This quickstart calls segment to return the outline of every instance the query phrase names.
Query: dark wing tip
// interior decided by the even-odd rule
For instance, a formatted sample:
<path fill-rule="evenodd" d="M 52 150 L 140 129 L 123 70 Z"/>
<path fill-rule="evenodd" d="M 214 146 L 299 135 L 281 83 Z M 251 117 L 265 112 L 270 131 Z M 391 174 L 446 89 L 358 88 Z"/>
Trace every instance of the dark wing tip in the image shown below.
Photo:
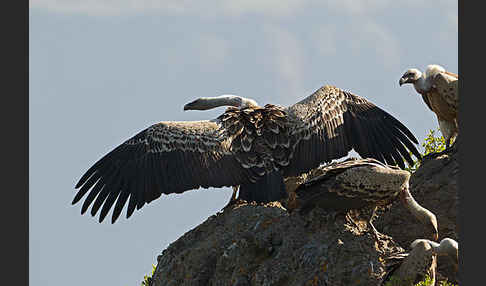
<path fill-rule="evenodd" d="M 187 146 L 173 141 L 173 131 L 179 126 L 168 128 L 163 124 L 158 124 L 135 135 L 97 161 L 81 178 L 74 187 L 79 190 L 71 204 L 75 204 L 85 197 L 81 210 L 81 214 L 85 213 L 92 204 L 91 215 L 95 216 L 101 208 L 98 219 L 100 223 L 105 219 L 115 203 L 110 223 L 114 224 L 127 204 L 126 218 L 128 219 L 135 211 L 140 209 L 147 203 L 159 197 L 161 194 L 180 193 L 204 185 L 217 187 L 226 186 L 245 181 L 250 172 L 243 169 L 238 161 L 232 156 L 223 153 L 221 147 L 213 147 L 217 144 L 221 143 L 219 139 L 210 137 L 212 133 L 207 136 L 214 144 L 193 144 L 187 153 Z M 199 124 L 194 128 L 202 128 L 198 131 L 205 135 L 209 131 L 219 128 L 213 123 L 206 125 Z M 186 129 L 177 130 L 177 136 L 187 131 Z M 171 148 L 165 148 L 164 144 L 169 144 Z"/>
<path fill-rule="evenodd" d="M 419 142 L 418 140 L 408 128 L 401 122 L 396 118 L 390 114 L 383 110 L 391 119 L 396 127 L 406 135 L 413 143 L 418 144 L 419 144 Z"/>
<path fill-rule="evenodd" d="M 80 201 L 80 200 L 84 195 L 85 194 L 80 191 L 82 190 L 79 190 L 76 194 L 71 203 L 71 205 L 73 205 Z"/>
<path fill-rule="evenodd" d="M 382 148 L 380 149 L 382 153 L 385 152 L 391 152 L 388 154 L 384 154 L 388 157 L 391 156 L 400 168 L 404 169 L 405 165 L 404 161 L 411 165 L 414 163 L 412 158 L 410 156 L 409 151 L 418 158 L 422 157 L 415 146 L 419 143 L 417 139 L 409 129 L 400 121 L 386 111 L 365 99 L 348 92 L 345 92 L 348 104 L 350 104 L 349 108 L 358 114 L 362 114 L 355 117 L 353 116 L 358 121 L 362 121 L 362 125 L 365 126 L 368 124 L 377 126 L 375 126 L 369 130 L 374 133 L 376 128 L 381 129 L 382 130 L 375 134 L 379 140 L 380 133 L 384 132 L 388 134 L 390 140 L 388 144 L 391 144 L 388 151 Z M 368 123 L 366 118 L 370 117 L 376 119 Z M 368 137 L 365 141 L 370 140 Z"/>

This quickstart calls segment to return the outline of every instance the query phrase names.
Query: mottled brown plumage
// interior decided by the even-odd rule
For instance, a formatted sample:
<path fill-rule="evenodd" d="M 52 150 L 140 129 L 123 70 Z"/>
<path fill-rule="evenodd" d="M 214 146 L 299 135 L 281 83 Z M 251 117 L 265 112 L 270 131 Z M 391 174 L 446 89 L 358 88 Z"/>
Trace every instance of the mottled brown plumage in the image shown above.
<path fill-rule="evenodd" d="M 372 223 L 377 207 L 389 205 L 400 197 L 404 205 L 411 213 L 415 217 L 435 234 L 433 238 L 437 240 L 437 220 L 434 214 L 417 203 L 409 192 L 410 171 L 402 170 L 395 166 L 388 166 L 372 158 L 362 159 L 350 158 L 342 162 L 337 162 L 316 168 L 305 174 L 300 175 L 297 179 L 286 178 L 287 191 L 290 191 L 287 207 L 291 209 L 298 209 L 302 213 L 309 212 L 313 207 L 318 207 L 333 211 L 347 212 L 352 210 L 360 216 L 365 217 L 376 236 L 380 236 Z"/>
<path fill-rule="evenodd" d="M 437 264 L 437 256 L 430 244 L 424 241 L 420 241 L 414 245 L 409 253 L 395 253 L 388 256 L 385 260 L 386 273 L 380 285 L 385 286 L 412 286 L 424 280 L 426 276 L 429 276 L 431 283 L 426 285 L 435 285 Z"/>
<path fill-rule="evenodd" d="M 255 106 L 254 101 L 231 98 L 232 106 L 216 119 L 208 121 L 180 122 L 159 122 L 142 131 L 110 152 L 93 165 L 82 177 L 76 186 L 79 190 L 74 199 L 73 205 L 89 192 L 82 206 L 83 214 L 92 203 L 91 214 L 95 215 L 101 207 L 99 222 L 103 220 L 114 204 L 112 222 L 116 221 L 124 205 L 128 202 L 127 217 L 131 216 L 133 212 L 163 194 L 180 193 L 191 189 L 240 185 L 239 198 L 249 201 L 264 202 L 278 200 L 286 196 L 283 178 L 297 175 L 316 167 L 321 163 L 345 156 L 353 148 L 363 157 L 372 157 L 387 163 L 404 167 L 404 162 L 414 163 L 408 152 L 421 157 L 415 146 L 418 142 L 411 132 L 399 121 L 367 100 L 332 86 L 324 86 L 305 99 L 287 108 L 269 104 L 263 107 Z M 198 100 L 186 105 L 184 109 L 209 109 L 215 107 L 214 102 L 197 107 Z M 237 109 L 238 102 L 246 103 Z"/>
<path fill-rule="evenodd" d="M 312 206 L 318 206 L 326 209 L 335 210 L 343 210 L 358 209 L 371 206 L 372 207 L 389 204 L 396 199 L 401 191 L 408 189 L 410 174 L 408 171 L 400 169 L 394 166 L 388 166 L 374 159 L 369 158 L 363 159 L 350 158 L 342 162 L 336 162 L 329 165 L 317 168 L 304 175 L 307 178 L 296 188 L 295 192 L 298 198 L 302 203 L 300 207 L 304 209 Z"/>
<path fill-rule="evenodd" d="M 366 221 L 377 238 L 381 235 L 376 229 L 373 224 L 377 208 L 389 204 L 395 200 L 400 192 L 408 188 L 410 173 L 393 166 L 388 166 L 372 158 L 362 159 L 350 158 L 342 162 L 336 162 L 326 166 L 322 166 L 300 176 L 303 180 L 298 180 L 297 187 L 286 188 L 290 192 L 295 189 L 294 194 L 290 193 L 287 207 L 291 209 L 298 208 L 300 213 L 307 213 L 315 207 L 319 207 L 331 211 L 343 212 L 352 223 L 357 219 Z"/>
<path fill-rule="evenodd" d="M 428 65 L 425 73 L 422 74 L 418 69 L 410 69 L 406 71 L 400 79 L 399 84 L 401 85 L 407 83 L 413 84 L 415 89 L 422 97 L 428 108 L 436 114 L 441 132 L 446 142 L 447 148 L 457 135 L 459 127 L 458 122 L 459 90 L 459 78 L 457 74 L 447 71 L 442 67 L 438 65 Z"/>

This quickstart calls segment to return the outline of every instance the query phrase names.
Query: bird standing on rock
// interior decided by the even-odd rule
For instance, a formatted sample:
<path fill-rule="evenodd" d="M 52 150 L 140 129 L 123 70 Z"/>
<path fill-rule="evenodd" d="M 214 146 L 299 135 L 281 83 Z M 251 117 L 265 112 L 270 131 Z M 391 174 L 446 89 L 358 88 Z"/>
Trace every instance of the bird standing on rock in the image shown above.
<path fill-rule="evenodd" d="M 295 186 L 295 180 L 288 189 L 295 189 L 295 195 L 290 194 L 289 197 L 295 200 L 288 203 L 304 213 L 315 207 L 319 207 L 330 210 L 347 212 L 351 210 L 356 210 L 368 217 L 367 221 L 377 239 L 381 235 L 372 224 L 377 207 L 390 204 L 400 196 L 405 206 L 410 212 L 415 217 L 434 233 L 433 239 L 437 239 L 437 220 L 433 213 L 419 205 L 413 198 L 409 191 L 410 172 L 398 168 L 394 166 L 388 166 L 374 159 L 360 159 L 350 158 L 344 161 L 317 168 L 305 175 L 303 180 Z"/>
<path fill-rule="evenodd" d="M 286 197 L 284 178 L 301 174 L 323 163 L 346 156 L 353 148 L 361 157 L 370 157 L 389 164 L 405 168 L 405 160 L 411 166 L 414 162 L 409 152 L 417 157 L 421 157 L 415 145 L 418 141 L 408 128 L 387 112 L 365 99 L 336 87 L 326 85 L 299 102 L 286 108 L 270 104 L 261 107 L 253 100 L 231 95 L 209 98 L 199 98 L 184 106 L 184 110 L 205 110 L 221 106 L 229 106 L 223 114 L 212 120 L 192 121 L 166 121 L 155 124 L 141 131 L 98 160 L 81 178 L 74 188 L 80 189 L 71 203 L 76 203 L 88 194 L 83 203 L 81 213 L 85 213 L 90 206 L 92 217 L 100 210 L 99 223 L 103 220 L 113 206 L 112 223 L 116 221 L 128 201 L 127 218 L 136 210 L 165 194 L 180 193 L 201 187 L 239 186 L 239 199 L 263 203 L 279 200 Z"/>
<path fill-rule="evenodd" d="M 458 120 L 459 92 L 459 79 L 457 74 L 447 71 L 441 65 L 428 65 L 425 74 L 415 68 L 407 70 L 402 76 L 399 81 L 400 86 L 408 83 L 413 85 L 415 89 L 422 97 L 427 106 L 436 114 L 441 132 L 446 142 L 446 149 L 457 136 L 459 131 Z"/>
<path fill-rule="evenodd" d="M 458 269 L 459 258 L 458 253 L 458 242 L 453 239 L 449 238 L 444 238 L 439 243 L 425 239 L 417 239 L 412 242 L 410 246 L 412 249 L 420 242 L 424 242 L 429 243 L 432 248 L 434 253 L 440 256 L 447 256 L 451 259 L 454 264 L 455 271 L 459 270 Z"/>

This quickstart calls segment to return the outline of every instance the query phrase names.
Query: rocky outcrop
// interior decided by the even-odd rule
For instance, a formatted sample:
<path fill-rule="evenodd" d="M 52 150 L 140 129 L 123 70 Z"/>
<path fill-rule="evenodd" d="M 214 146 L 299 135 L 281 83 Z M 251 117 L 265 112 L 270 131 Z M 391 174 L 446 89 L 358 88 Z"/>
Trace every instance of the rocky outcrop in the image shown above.
<path fill-rule="evenodd" d="M 210 217 L 204 222 L 184 235 L 167 247 L 158 258 L 158 263 L 152 279 L 152 285 L 349 285 L 379 285 L 387 274 L 387 260 L 397 254 L 412 253 L 410 243 L 418 238 L 430 238 L 426 228 L 406 211 L 398 199 L 389 206 L 380 210 L 378 218 L 374 222 L 375 226 L 384 236 L 375 237 L 365 221 L 351 220 L 349 216 L 316 208 L 306 213 L 295 211 L 290 212 L 279 203 L 271 203 L 264 205 L 241 203 L 232 206 Z M 425 158 L 420 167 L 410 178 L 410 191 L 420 204 L 435 213 L 439 228 L 439 241 L 446 236 L 458 240 L 456 218 L 457 212 L 458 172 L 457 145 L 440 155 Z M 435 281 L 443 280 L 446 276 L 450 281 L 459 281 L 446 257 L 438 257 L 437 261 L 433 258 L 432 268 L 437 263 L 438 274 Z"/>
<path fill-rule="evenodd" d="M 451 238 L 457 241 L 459 240 L 458 233 L 459 227 L 457 219 L 458 209 L 458 195 L 459 160 L 458 156 L 459 142 L 457 142 L 451 148 L 440 154 L 432 154 L 424 158 L 420 166 L 412 175 L 410 179 L 410 191 L 417 202 L 435 214 L 438 222 L 438 233 L 439 235 L 438 242 L 444 238 Z M 380 215 L 375 222 L 375 226 L 383 232 L 393 237 L 394 241 L 406 249 L 410 249 L 409 244 L 418 238 L 431 236 L 414 218 L 409 216 L 406 209 L 396 200 L 391 206 L 389 210 Z M 445 256 L 438 256 L 437 267 L 439 274 L 439 280 L 446 277 L 452 282 L 456 283 L 459 281 L 458 274 L 455 270 L 455 266 L 452 260 Z"/>
<path fill-rule="evenodd" d="M 384 274 L 384 258 L 395 252 L 403 251 L 391 238 L 385 237 L 378 242 L 367 228 L 351 224 L 343 215 L 334 217 L 322 209 L 316 208 L 303 217 L 296 212 L 289 213 L 277 203 L 267 205 L 241 204 L 210 217 L 206 221 L 171 244 L 158 258 L 158 266 L 153 277 L 154 285 L 377 285 Z"/>

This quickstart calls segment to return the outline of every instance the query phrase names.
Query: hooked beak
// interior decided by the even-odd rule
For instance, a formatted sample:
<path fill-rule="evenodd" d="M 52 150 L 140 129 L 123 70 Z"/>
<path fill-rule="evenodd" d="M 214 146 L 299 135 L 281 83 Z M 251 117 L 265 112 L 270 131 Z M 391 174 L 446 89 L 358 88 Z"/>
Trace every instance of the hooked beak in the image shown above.
<path fill-rule="evenodd" d="M 403 77 L 401 79 L 400 77 L 399 84 L 401 86 L 404 84 L 409 82 L 408 79 L 409 78 Z"/>
<path fill-rule="evenodd" d="M 196 107 L 198 103 L 198 100 L 197 99 L 193 101 L 184 105 L 183 109 L 184 111 L 189 110 L 193 110 L 197 109 Z"/>

